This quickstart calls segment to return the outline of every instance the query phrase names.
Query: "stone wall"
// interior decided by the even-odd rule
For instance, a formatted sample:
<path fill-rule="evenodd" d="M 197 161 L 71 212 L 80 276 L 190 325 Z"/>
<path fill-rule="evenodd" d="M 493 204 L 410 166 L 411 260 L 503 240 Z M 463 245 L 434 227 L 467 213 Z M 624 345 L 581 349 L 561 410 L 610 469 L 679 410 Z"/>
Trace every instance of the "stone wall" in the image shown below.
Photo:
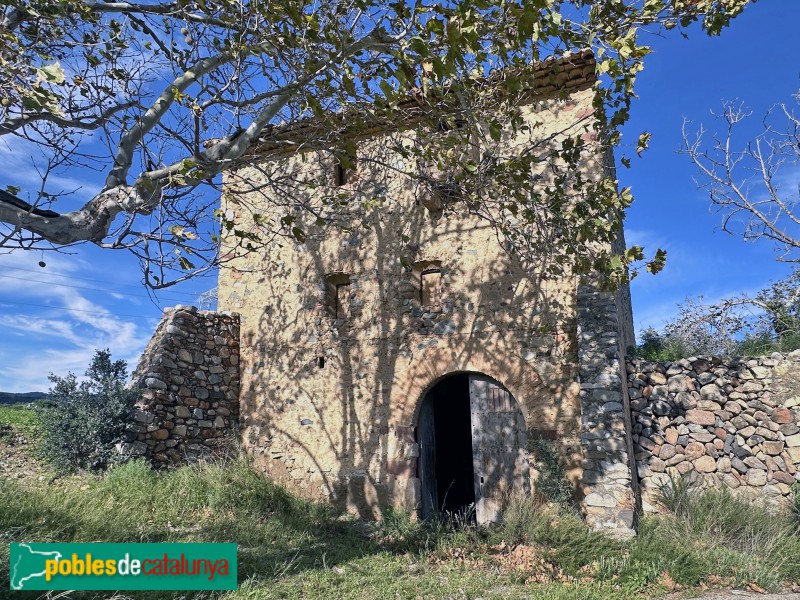
<path fill-rule="evenodd" d="M 630 455 L 631 445 L 626 424 L 626 400 L 624 396 L 622 372 L 624 327 L 623 322 L 629 318 L 630 305 L 613 293 L 601 291 L 588 283 L 578 288 L 578 344 L 579 350 L 581 414 L 581 443 L 583 450 L 583 477 L 584 509 L 589 526 L 609 530 L 624 537 L 633 533 L 635 501 Z"/>
<path fill-rule="evenodd" d="M 728 488 L 745 497 L 781 503 L 791 494 L 791 485 L 800 480 L 800 377 L 800 350 L 786 355 L 777 353 L 768 357 L 724 362 L 717 357 L 694 357 L 674 362 L 657 363 L 631 359 L 627 365 L 636 462 L 641 483 L 644 512 L 656 512 L 659 487 L 670 482 L 670 477 L 684 475 L 700 485 Z"/>
<path fill-rule="evenodd" d="M 141 388 L 141 398 L 134 416 L 135 422 L 130 429 L 128 450 L 131 454 L 146 457 L 156 464 L 164 465 L 191 462 L 201 457 L 226 452 L 235 441 L 238 429 L 239 385 L 239 319 L 237 314 L 200 311 L 190 306 L 178 306 L 166 310 L 133 375 L 134 386 Z"/>
<path fill-rule="evenodd" d="M 260 252 L 242 252 L 231 235 L 223 249 L 227 267 L 220 270 L 219 306 L 241 314 L 242 443 L 269 476 L 304 496 L 343 502 L 364 518 L 379 517 L 381 507 L 391 504 L 413 510 L 419 506 L 421 485 L 417 470 L 419 409 L 428 390 L 449 374 L 475 372 L 494 378 L 511 393 L 525 417 L 528 439 L 541 437 L 552 441 L 578 497 L 592 495 L 597 482 L 583 482 L 584 450 L 580 434 L 612 419 L 590 391 L 591 418 L 582 426 L 576 276 L 547 274 L 547 248 L 543 246 L 540 272 L 532 272 L 502 247 L 493 228 L 456 201 L 440 210 L 430 209 L 430 189 L 405 174 L 419 169 L 416 159 L 395 150 L 409 144 L 443 144 L 452 133 L 417 127 L 376 133 L 356 139 L 356 169 L 344 185 L 333 185 L 333 153 L 322 151 L 286 154 L 226 173 L 223 209 L 241 230 L 259 229 L 248 207 L 256 207 L 276 223 L 290 211 L 293 225 L 306 233 L 303 244 L 282 238 Z M 565 136 L 583 137 L 582 177 L 594 179 L 604 176 L 603 150 L 592 128 L 594 60 L 583 54 L 568 66 L 576 77 L 566 88 L 532 97 L 520 114 L 531 127 L 505 133 L 500 141 L 478 140 L 497 155 L 544 144 L 560 144 Z M 623 464 L 623 478 L 608 465 L 628 455 L 613 451 L 601 457 L 596 446 L 592 466 L 602 470 L 603 492 L 623 487 L 630 470 Z M 417 285 L 426 264 L 439 267 L 438 301 L 423 305 Z M 608 511 L 601 506 L 595 524 L 629 522 L 629 494 Z M 595 338 L 604 361 L 609 348 L 618 349 L 617 333 L 605 339 L 601 330 Z M 337 306 L 342 315 L 331 308 L 332 285 L 349 287 Z M 292 204 L 277 195 L 275 181 L 291 182 Z M 593 386 L 607 385 L 603 374 L 585 362 Z M 611 383 L 619 397 L 623 388 L 618 358 Z M 330 197 L 347 199 L 330 212 Z M 542 165 L 542 178 L 551 177 L 550 169 Z M 321 228 L 317 214 L 327 219 Z"/>

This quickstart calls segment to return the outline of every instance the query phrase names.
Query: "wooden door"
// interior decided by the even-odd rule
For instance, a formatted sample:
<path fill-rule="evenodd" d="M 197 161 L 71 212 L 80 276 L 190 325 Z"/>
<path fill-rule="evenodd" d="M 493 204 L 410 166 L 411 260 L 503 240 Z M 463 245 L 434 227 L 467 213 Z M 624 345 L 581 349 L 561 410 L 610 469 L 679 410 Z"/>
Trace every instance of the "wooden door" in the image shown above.
<path fill-rule="evenodd" d="M 418 474 L 421 486 L 421 518 L 427 519 L 435 515 L 439 508 L 438 497 L 438 485 L 436 477 L 436 442 L 433 403 L 431 397 L 426 397 L 421 405 L 417 433 L 417 440 L 419 445 Z"/>
<path fill-rule="evenodd" d="M 486 376 L 471 374 L 469 380 L 475 490 L 476 518 L 479 524 L 496 522 L 509 498 L 514 494 L 530 494 L 530 481 L 529 470 L 525 449 L 525 424 L 524 417 L 515 400 L 505 388 Z"/>

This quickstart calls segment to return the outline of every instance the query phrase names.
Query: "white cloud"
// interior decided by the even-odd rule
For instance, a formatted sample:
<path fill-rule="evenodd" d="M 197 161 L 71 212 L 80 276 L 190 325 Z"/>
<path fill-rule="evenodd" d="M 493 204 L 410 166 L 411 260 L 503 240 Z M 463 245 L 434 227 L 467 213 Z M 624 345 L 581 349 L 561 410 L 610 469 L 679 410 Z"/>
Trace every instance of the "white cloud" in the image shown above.
<path fill-rule="evenodd" d="M 114 358 L 127 360 L 131 372 L 153 331 L 159 315 L 155 307 L 142 308 L 124 303 L 125 294 L 114 294 L 122 298 L 113 302 L 113 311 L 99 302 L 106 299 L 105 294 L 97 294 L 97 299 L 90 298 L 92 292 L 58 285 L 70 280 L 58 276 L 91 272 L 85 260 L 75 257 L 49 256 L 47 268 L 39 273 L 17 271 L 12 268 L 36 270 L 36 258 L 29 253 L 0 256 L 0 270 L 4 276 L 0 278 L 0 324 L 8 334 L 14 334 L 13 342 L 8 337 L 0 347 L 0 391 L 25 391 L 44 390 L 48 388 L 47 375 L 51 372 L 63 376 L 69 371 L 82 375 L 96 349 L 109 348 Z M 118 313 L 134 312 L 143 314 L 143 318 L 124 317 Z M 21 279 L 13 279 L 8 276 L 22 275 Z"/>

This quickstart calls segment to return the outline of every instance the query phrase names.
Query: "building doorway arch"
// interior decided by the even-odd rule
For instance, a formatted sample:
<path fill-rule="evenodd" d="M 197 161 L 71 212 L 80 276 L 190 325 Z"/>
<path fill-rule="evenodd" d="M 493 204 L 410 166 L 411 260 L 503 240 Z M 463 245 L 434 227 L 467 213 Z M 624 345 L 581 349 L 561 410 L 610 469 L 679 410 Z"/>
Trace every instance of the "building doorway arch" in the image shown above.
<path fill-rule="evenodd" d="M 417 440 L 419 445 L 418 474 L 421 485 L 421 517 L 426 520 L 439 513 L 473 514 L 479 524 L 496 522 L 512 494 L 530 494 L 530 477 L 526 452 L 525 419 L 515 399 L 503 385 L 481 373 L 456 373 L 444 377 L 434 384 L 423 397 L 418 417 Z"/>

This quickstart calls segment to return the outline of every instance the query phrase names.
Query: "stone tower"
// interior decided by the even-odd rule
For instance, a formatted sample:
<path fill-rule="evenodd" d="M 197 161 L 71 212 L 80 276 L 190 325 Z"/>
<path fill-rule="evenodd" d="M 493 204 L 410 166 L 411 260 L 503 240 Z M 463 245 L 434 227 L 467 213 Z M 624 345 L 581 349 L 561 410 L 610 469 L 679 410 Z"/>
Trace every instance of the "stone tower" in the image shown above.
<path fill-rule="evenodd" d="M 240 421 L 243 443 L 265 473 L 307 497 L 342 503 L 362 517 L 376 518 L 387 505 L 420 512 L 423 517 L 438 510 L 476 510 L 478 521 L 494 521 L 511 495 L 535 493 L 537 474 L 531 442 L 544 438 L 556 452 L 591 525 L 626 533 L 632 528 L 634 509 L 626 390 L 623 385 L 624 348 L 632 342 L 630 303 L 626 288 L 609 294 L 567 272 L 555 278 L 526 268 L 499 243 L 494 228 L 464 208 L 445 190 L 425 186 L 403 174 L 414 168 L 400 150 L 403 143 L 419 141 L 420 127 L 393 125 L 360 134 L 347 161 L 325 149 L 265 145 L 257 164 L 228 173 L 222 209 L 239 232 L 280 220 L 305 232 L 303 241 L 278 236 L 258 252 L 237 252 L 229 235 L 219 282 L 219 309 L 240 313 Z M 536 137 L 558 140 L 578 134 L 586 141 L 581 175 L 597 179 L 608 172 L 608 155 L 591 129 L 595 60 L 589 51 L 536 64 L 527 102 L 520 110 L 530 130 L 504 135 L 510 148 Z M 339 201 L 335 222 L 320 228 L 318 212 Z M 277 184 L 295 190 L 280 200 L 269 196 Z"/>

